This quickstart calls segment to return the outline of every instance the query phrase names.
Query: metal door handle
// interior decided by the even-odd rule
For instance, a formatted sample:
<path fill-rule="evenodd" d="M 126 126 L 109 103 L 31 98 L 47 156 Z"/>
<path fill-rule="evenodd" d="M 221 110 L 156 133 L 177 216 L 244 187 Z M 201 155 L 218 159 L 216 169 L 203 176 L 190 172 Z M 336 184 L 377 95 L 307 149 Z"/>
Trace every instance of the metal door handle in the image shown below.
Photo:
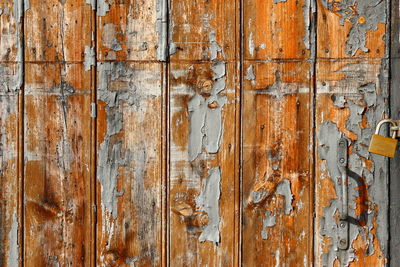
<path fill-rule="evenodd" d="M 346 138 L 340 138 L 338 142 L 337 159 L 338 168 L 341 175 L 338 179 L 338 184 L 341 184 L 342 191 L 341 194 L 341 208 L 339 220 L 339 229 L 338 244 L 338 248 L 344 250 L 348 249 L 349 245 L 349 233 L 348 210 L 348 177 L 347 173 L 348 157 L 348 142 Z"/>

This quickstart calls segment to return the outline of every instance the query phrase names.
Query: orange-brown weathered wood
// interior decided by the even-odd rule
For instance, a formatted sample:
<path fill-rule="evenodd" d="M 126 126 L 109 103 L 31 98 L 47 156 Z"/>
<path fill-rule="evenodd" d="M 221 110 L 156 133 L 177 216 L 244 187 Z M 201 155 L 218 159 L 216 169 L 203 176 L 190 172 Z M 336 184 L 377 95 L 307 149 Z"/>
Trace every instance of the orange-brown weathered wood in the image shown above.
<path fill-rule="evenodd" d="M 309 156 L 312 151 L 311 127 L 312 123 L 311 97 L 310 66 L 309 62 L 272 62 L 268 63 L 254 62 L 245 64 L 246 73 L 244 85 L 243 120 L 243 171 L 243 262 L 244 266 L 299 266 L 309 266 L 312 261 L 312 236 L 313 230 L 311 226 L 313 206 L 311 187 L 313 182 L 312 175 L 313 158 Z"/>
<path fill-rule="evenodd" d="M 21 20 L 22 12 L 21 8 L 22 1 L 18 1 L 2 0 L 0 4 L 1 13 L 0 18 L 0 115 L 0 266 L 10 267 L 13 266 L 20 266 L 21 260 L 22 227 L 21 176 L 21 151 L 19 148 L 21 144 L 20 136 L 22 111 L 20 103 L 22 97 L 21 92 L 23 86 L 22 59 L 22 25 Z"/>
<path fill-rule="evenodd" d="M 90 214 L 90 171 L 90 91 L 91 85 L 90 72 L 85 72 L 83 64 L 35 63 L 30 63 L 26 65 L 25 94 L 25 204 L 25 250 L 24 261 L 26 265 L 35 265 L 39 266 L 57 264 L 63 265 L 84 266 L 88 265 L 90 252 L 89 242 L 91 225 Z"/>
<path fill-rule="evenodd" d="M 121 1 L 112 1 L 104 0 L 97 3 L 98 28 L 97 32 L 98 56 L 98 61 L 109 60 L 115 60 L 119 61 L 130 60 L 165 60 L 165 54 L 166 40 L 163 35 L 166 33 L 166 12 L 167 8 L 165 0 L 144 1 L 131 0 Z"/>
<path fill-rule="evenodd" d="M 91 95 L 94 89 L 93 70 L 94 61 L 93 48 L 93 9 L 84 1 L 60 1 L 50 0 L 46 1 L 25 1 L 24 23 L 25 27 L 25 85 L 24 142 L 25 166 L 24 170 L 25 180 L 24 195 L 25 201 L 24 218 L 25 222 L 24 241 L 24 265 L 52 265 L 90 266 L 93 252 L 93 234 L 94 220 L 92 213 L 91 169 L 93 169 L 91 162 L 91 124 L 90 109 Z"/>
<path fill-rule="evenodd" d="M 238 266 L 239 262 L 239 237 L 240 233 L 239 216 L 239 184 L 238 169 L 239 150 L 238 135 L 240 131 L 239 122 L 239 29 L 239 1 L 170 1 L 170 23 L 169 27 L 171 60 L 169 75 L 169 123 L 170 143 L 169 147 L 170 159 L 170 214 L 170 230 L 169 237 L 171 266 Z"/>
<path fill-rule="evenodd" d="M 311 53 L 311 19 L 310 0 L 290 1 L 292 0 L 268 0 L 264 1 L 254 0 L 244 0 L 243 10 L 244 14 L 244 43 L 243 51 L 245 60 L 252 60 L 272 59 L 301 59 L 308 58 Z"/>
<path fill-rule="evenodd" d="M 386 23 L 388 14 L 387 1 L 358 1 L 351 2 L 329 1 L 317 0 L 318 17 L 317 22 L 317 34 L 318 38 L 317 43 L 317 54 L 319 58 L 349 58 L 353 57 L 372 58 L 380 58 L 387 54 L 385 38 L 386 28 Z"/>
<path fill-rule="evenodd" d="M 147 63 L 105 62 L 98 64 L 98 84 L 97 88 L 98 108 L 98 155 L 97 178 L 99 183 L 98 190 L 98 264 L 112 266 L 159 266 L 161 262 L 162 239 L 162 188 L 164 176 L 162 164 L 163 149 L 163 110 L 162 91 L 164 71 L 162 63 Z"/>

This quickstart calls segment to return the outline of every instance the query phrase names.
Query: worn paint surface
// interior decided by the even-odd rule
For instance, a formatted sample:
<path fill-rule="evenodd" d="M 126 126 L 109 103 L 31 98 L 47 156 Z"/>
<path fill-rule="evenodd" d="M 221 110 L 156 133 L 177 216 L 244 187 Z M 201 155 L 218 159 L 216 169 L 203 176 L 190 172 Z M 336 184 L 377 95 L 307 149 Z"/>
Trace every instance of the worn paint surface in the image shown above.
<path fill-rule="evenodd" d="M 246 0 L 242 1 L 132 0 L 45 0 L 3 0 L 0 6 L 0 266 L 36 265 L 41 266 L 372 266 L 385 266 L 388 261 L 389 166 L 385 158 L 367 153 L 369 141 L 376 124 L 389 110 L 389 1 Z M 349 194 L 350 248 L 344 251 L 338 250 L 341 185 L 336 160 L 336 141 L 343 136 L 349 140 Z M 392 44 L 392 57 L 398 57 L 396 18 L 391 26 L 397 41 Z M 398 103 L 392 90 L 392 116 L 397 116 Z M 392 16 L 398 16 L 398 1 L 393 1 Z M 390 211 L 391 221 L 396 220 L 398 213 Z M 391 188 L 391 199 L 395 199 L 396 187 Z M 392 254 L 398 242 L 392 237 Z M 392 70 L 394 89 L 398 79 Z M 398 66 L 397 58 L 392 60 L 392 66 Z"/>

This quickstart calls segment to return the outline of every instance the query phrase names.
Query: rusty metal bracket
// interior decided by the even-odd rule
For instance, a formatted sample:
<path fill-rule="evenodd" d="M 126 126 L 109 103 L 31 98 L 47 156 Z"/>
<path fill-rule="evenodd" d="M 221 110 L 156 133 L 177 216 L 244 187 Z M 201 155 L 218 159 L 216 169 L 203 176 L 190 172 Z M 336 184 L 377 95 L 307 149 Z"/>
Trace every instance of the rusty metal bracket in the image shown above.
<path fill-rule="evenodd" d="M 349 245 L 349 233 L 348 210 L 348 177 L 347 173 L 348 159 L 348 142 L 346 138 L 340 138 L 338 142 L 337 157 L 337 161 L 339 172 L 340 170 L 341 177 L 338 177 L 338 184 L 342 186 L 341 203 L 341 208 L 339 221 L 338 242 L 338 248 L 342 250 L 348 249 Z"/>

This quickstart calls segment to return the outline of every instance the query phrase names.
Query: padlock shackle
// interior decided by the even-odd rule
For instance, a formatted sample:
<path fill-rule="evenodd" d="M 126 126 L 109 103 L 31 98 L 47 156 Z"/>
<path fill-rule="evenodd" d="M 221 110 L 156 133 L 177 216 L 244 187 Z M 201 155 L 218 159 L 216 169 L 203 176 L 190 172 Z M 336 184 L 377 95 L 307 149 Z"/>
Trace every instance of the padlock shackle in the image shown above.
<path fill-rule="evenodd" d="M 392 125 L 396 127 L 398 126 L 396 122 L 394 120 L 390 119 L 384 119 L 380 121 L 377 125 L 376 129 L 375 134 L 379 135 L 380 128 L 381 128 L 383 124 L 387 123 L 391 123 Z M 395 139 L 397 135 L 396 131 L 394 131 L 393 134 L 392 138 Z"/>

